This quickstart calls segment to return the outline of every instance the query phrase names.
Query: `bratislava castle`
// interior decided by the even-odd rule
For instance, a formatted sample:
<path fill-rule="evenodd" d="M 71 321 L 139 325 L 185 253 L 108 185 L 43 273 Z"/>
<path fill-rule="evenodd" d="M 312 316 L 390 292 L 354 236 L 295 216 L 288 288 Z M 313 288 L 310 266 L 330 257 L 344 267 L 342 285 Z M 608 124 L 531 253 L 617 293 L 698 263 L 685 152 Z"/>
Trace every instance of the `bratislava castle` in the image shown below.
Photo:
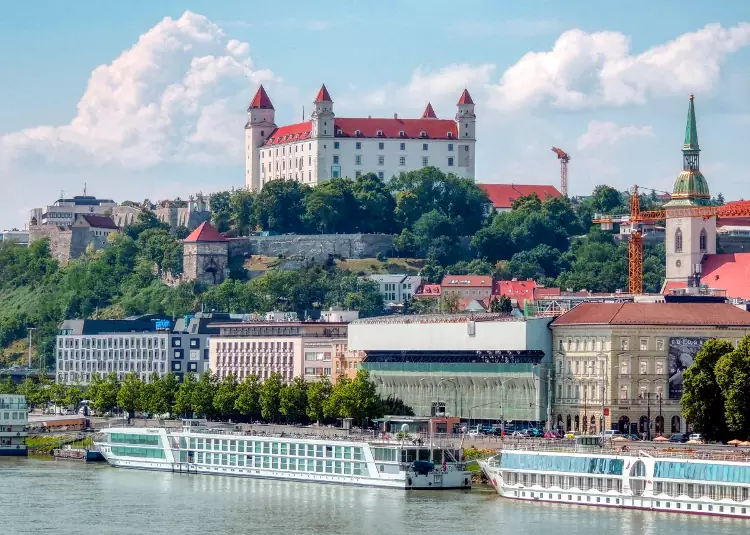
<path fill-rule="evenodd" d="M 258 192 L 270 180 L 294 180 L 311 185 L 336 177 L 356 178 L 365 173 L 373 172 L 386 181 L 399 173 L 430 166 L 467 178 L 475 178 L 475 106 L 468 90 L 464 90 L 457 103 L 457 112 L 454 119 L 439 119 L 429 102 L 421 118 L 401 118 L 394 114 L 393 118 L 341 118 L 335 116 L 333 101 L 324 84 L 313 102 L 313 112 L 309 121 L 283 126 L 275 125 L 275 110 L 268 95 L 261 85 L 248 108 L 248 121 L 245 128 L 246 166 L 246 188 Z"/>

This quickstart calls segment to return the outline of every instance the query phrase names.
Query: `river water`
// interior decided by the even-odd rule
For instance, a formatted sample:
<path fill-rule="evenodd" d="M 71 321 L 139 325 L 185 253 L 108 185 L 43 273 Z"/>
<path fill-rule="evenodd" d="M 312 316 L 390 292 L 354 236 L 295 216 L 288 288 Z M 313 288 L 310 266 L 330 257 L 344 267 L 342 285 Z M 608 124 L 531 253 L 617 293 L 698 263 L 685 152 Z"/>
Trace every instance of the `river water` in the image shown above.
<path fill-rule="evenodd" d="M 113 534 L 309 534 L 418 535 L 461 534 L 628 535 L 719 535 L 749 533 L 750 521 L 576 506 L 517 502 L 502 499 L 493 492 L 478 490 L 467 492 L 405 492 L 318 484 L 115 469 L 106 465 L 47 459 L 0 458 L 0 534 L 37 534 L 45 533 L 86 535 Z"/>

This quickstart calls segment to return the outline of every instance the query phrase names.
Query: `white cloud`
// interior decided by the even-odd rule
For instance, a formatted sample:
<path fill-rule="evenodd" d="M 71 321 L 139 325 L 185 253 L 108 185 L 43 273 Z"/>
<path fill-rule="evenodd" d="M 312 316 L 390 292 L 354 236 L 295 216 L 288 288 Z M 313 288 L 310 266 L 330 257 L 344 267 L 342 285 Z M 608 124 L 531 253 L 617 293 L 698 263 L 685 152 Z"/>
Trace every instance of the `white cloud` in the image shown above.
<path fill-rule="evenodd" d="M 613 122 L 589 120 L 587 131 L 577 139 L 577 146 L 579 150 L 582 150 L 603 145 L 613 145 L 624 138 L 633 137 L 653 137 L 654 134 L 652 126 L 632 126 L 634 125 L 620 126 Z"/>
<path fill-rule="evenodd" d="M 493 87 L 491 105 L 504 111 L 545 104 L 561 108 L 576 109 L 644 103 L 650 95 L 673 95 L 710 90 L 719 78 L 721 63 L 730 54 L 750 44 L 750 23 L 744 22 L 730 28 L 725 28 L 714 22 L 697 31 L 684 34 L 672 41 L 651 48 L 640 54 L 633 55 L 630 51 L 630 38 L 619 32 L 605 32 L 587 33 L 579 29 L 568 30 L 560 36 L 551 51 L 529 52 L 504 72 L 498 85 Z"/>
<path fill-rule="evenodd" d="M 253 86 L 275 77 L 269 70 L 254 70 L 247 43 L 227 39 L 221 28 L 204 17 L 188 11 L 178 19 L 166 18 L 142 35 L 134 45 L 109 64 L 97 67 L 92 73 L 86 89 L 77 106 L 77 112 L 70 124 L 59 126 L 39 126 L 0 137 L 0 163 L 51 164 L 59 168 L 114 163 L 133 168 L 151 166 L 166 162 L 190 162 L 239 163 L 242 151 L 242 137 L 235 134 L 243 122 L 243 112 Z"/>

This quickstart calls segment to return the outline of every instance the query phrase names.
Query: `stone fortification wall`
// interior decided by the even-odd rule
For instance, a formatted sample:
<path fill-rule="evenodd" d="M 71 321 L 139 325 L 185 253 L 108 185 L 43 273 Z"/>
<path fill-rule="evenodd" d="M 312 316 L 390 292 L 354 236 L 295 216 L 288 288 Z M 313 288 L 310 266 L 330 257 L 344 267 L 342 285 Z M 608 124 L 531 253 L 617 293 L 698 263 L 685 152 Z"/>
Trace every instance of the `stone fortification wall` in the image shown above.
<path fill-rule="evenodd" d="M 29 227 L 29 241 L 30 243 L 40 239 L 48 238 L 50 245 L 50 255 L 61 264 L 67 264 L 71 258 L 70 252 L 71 250 L 72 232 L 70 227 L 59 227 L 55 225 L 40 225 Z"/>
<path fill-rule="evenodd" d="M 229 257 L 257 255 L 288 258 L 313 263 L 322 263 L 327 261 L 330 256 L 348 258 L 369 258 L 374 257 L 381 253 L 387 256 L 392 256 L 393 250 L 393 235 L 381 234 L 330 234 L 326 235 L 298 235 L 254 236 L 235 238 L 229 241 Z"/>

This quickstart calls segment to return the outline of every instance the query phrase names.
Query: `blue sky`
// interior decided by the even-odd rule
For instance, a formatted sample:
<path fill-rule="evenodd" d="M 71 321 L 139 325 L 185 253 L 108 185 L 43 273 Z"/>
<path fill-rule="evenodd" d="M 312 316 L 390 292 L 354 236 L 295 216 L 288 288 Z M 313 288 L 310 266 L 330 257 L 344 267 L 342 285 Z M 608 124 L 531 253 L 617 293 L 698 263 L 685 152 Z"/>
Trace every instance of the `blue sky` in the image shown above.
<path fill-rule="evenodd" d="M 466 1 L 298 2 L 102 2 L 80 1 L 65 3 L 47 1 L 6 3 L 0 23 L 0 173 L 3 189 L 0 229 L 24 225 L 28 208 L 53 202 L 63 190 L 68 195 L 81 192 L 85 182 L 91 194 L 123 200 L 162 199 L 243 185 L 242 144 L 244 111 L 258 84 L 263 82 L 276 108 L 277 125 L 298 120 L 324 81 L 330 90 L 338 116 L 418 115 L 430 99 L 439 117 L 452 117 L 460 91 L 467 86 L 476 100 L 478 117 L 477 178 L 481 182 L 559 183 L 559 166 L 549 147 L 560 146 L 571 154 L 569 185 L 571 194 L 585 194 L 601 182 L 623 189 L 634 184 L 668 190 L 681 167 L 680 150 L 689 93 L 695 92 L 703 170 L 713 194 L 746 199 L 750 155 L 746 147 L 750 116 L 750 3 L 737 1 L 709 2 L 681 1 L 610 3 L 586 2 L 494 2 Z"/>

